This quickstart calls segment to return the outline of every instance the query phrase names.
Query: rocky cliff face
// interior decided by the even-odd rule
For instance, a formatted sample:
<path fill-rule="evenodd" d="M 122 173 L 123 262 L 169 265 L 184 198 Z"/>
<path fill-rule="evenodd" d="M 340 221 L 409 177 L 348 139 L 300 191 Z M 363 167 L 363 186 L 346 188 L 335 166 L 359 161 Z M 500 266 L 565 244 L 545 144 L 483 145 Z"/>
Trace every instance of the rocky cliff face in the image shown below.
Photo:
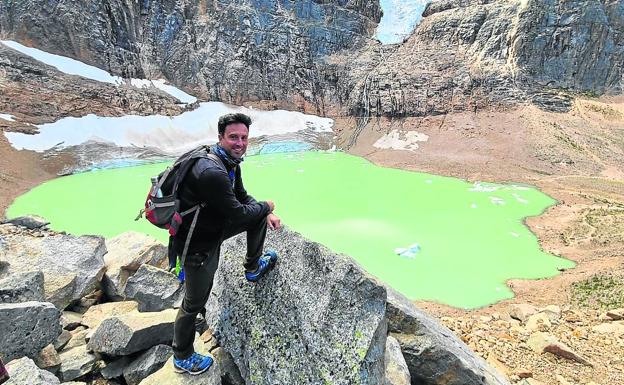
<path fill-rule="evenodd" d="M 409 39 L 402 45 L 383 47 L 371 38 L 381 15 L 378 0 L 309 1 L 259 0 L 224 1 L 188 0 L 175 2 L 170 0 L 127 2 L 119 0 L 54 2 L 38 0 L 0 3 L 0 35 L 73 57 L 120 75 L 151 78 L 164 76 L 179 87 L 208 99 L 236 103 L 261 100 L 279 102 L 301 107 L 312 105 L 320 114 L 335 106 L 354 116 L 422 116 L 532 100 L 549 109 L 566 110 L 570 103 L 568 97 L 558 95 L 559 91 L 617 93 L 622 91 L 624 60 L 624 2 L 609 0 L 578 0 L 562 2 L 551 0 L 443 0 L 434 2 L 424 11 L 424 19 Z"/>
<path fill-rule="evenodd" d="M 456 0 L 433 2 L 425 11 L 423 20 L 414 33 L 404 44 L 389 52 L 378 52 L 379 58 L 372 58 L 373 67 L 350 97 L 349 106 L 360 115 L 418 116 L 444 113 L 456 110 L 476 109 L 488 104 L 508 104 L 528 99 L 565 108 L 565 98 L 558 103 L 555 90 L 567 90 L 575 92 L 616 93 L 622 92 L 622 83 L 624 55 L 624 2 L 591 0 L 564 2 L 545 0 L 513 1 Z"/>
<path fill-rule="evenodd" d="M 168 0 L 129 2 L 119 0 L 54 2 L 34 0 L 19 2 L 3 2 L 0 6 L 0 35 L 23 41 L 53 52 L 73 57 L 120 75 L 131 77 L 165 77 L 180 87 L 209 99 L 236 102 L 258 99 L 279 100 L 297 97 L 320 103 L 324 93 L 324 76 L 317 63 L 320 57 L 360 45 L 362 40 L 371 35 L 381 16 L 379 5 L 375 0 L 309 1 L 260 0 L 228 1 Z"/>

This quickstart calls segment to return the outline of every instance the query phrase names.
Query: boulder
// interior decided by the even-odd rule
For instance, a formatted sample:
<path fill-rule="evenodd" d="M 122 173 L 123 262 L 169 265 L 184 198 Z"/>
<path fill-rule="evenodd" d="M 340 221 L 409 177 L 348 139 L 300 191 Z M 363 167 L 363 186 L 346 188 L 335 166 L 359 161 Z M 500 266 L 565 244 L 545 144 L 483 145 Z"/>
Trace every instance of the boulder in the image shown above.
<path fill-rule="evenodd" d="M 137 302 L 133 301 L 125 301 L 123 302 L 110 302 L 92 306 L 83 314 L 81 323 L 91 329 L 97 329 L 101 322 L 108 317 L 120 315 L 132 312 L 137 312 L 138 306 Z"/>
<path fill-rule="evenodd" d="M 402 354 L 400 346 L 397 340 L 391 336 L 388 336 L 386 343 L 385 362 L 385 380 L 384 385 L 410 385 L 411 381 L 410 374 L 405 359 Z"/>
<path fill-rule="evenodd" d="M 11 378 L 3 385 L 59 385 L 60 381 L 58 378 L 48 371 L 38 368 L 33 360 L 27 357 L 24 357 L 7 363 L 7 369 Z"/>
<path fill-rule="evenodd" d="M 55 349 L 58 351 L 62 350 L 68 343 L 71 339 L 72 338 L 72 334 L 68 331 L 64 329 L 54 342 L 53 344 Z"/>
<path fill-rule="evenodd" d="M 612 336 L 618 338 L 624 335 L 624 321 L 613 321 L 615 322 L 604 323 L 597 325 L 593 326 L 592 329 L 595 332 Z"/>
<path fill-rule="evenodd" d="M 158 345 L 151 348 L 142 354 L 123 369 L 123 376 L 128 385 L 137 385 L 143 379 L 161 368 L 173 354 L 173 351 L 171 347 L 166 345 Z"/>
<path fill-rule="evenodd" d="M 104 263 L 103 256 L 106 251 L 103 238 L 94 236 L 74 236 L 41 230 L 37 232 L 37 236 L 33 236 L 30 232 L 9 224 L 0 225 L 0 232 L 5 242 L 4 247 L 6 252 L 4 257 L 10 265 L 9 274 L 39 270 L 44 273 L 44 287 L 46 300 L 55 304 L 58 308 L 63 309 L 73 301 L 78 300 L 94 290 L 97 286 L 104 272 Z"/>
<path fill-rule="evenodd" d="M 37 354 L 47 345 L 55 341 L 61 332 L 60 315 L 60 311 L 51 303 L 33 301 L 14 304 L 0 304 L 0 349 L 0 356 L 5 360 L 9 361 L 15 358 L 26 356 L 34 357 Z"/>
<path fill-rule="evenodd" d="M 606 316 L 610 319 L 615 320 L 624 320 L 624 308 L 620 308 L 616 309 L 613 309 L 606 312 Z"/>
<path fill-rule="evenodd" d="M 128 278 L 132 276 L 142 265 L 147 264 L 165 269 L 168 267 L 167 248 L 158 240 L 145 234 L 134 232 L 127 232 L 106 240 L 106 247 L 108 251 L 104 258 L 106 265 L 106 272 L 102 284 L 103 289 L 106 294 L 111 300 L 118 301 L 123 300 L 125 288 Z"/>
<path fill-rule="evenodd" d="M 337 383 L 381 384 L 384 377 L 384 355 L 387 329 L 385 315 L 386 292 L 384 287 L 367 274 L 347 256 L 335 254 L 323 246 L 305 239 L 296 233 L 285 228 L 278 232 L 270 232 L 267 236 L 267 248 L 276 250 L 280 257 L 275 268 L 254 284 L 244 279 L 243 258 L 246 248 L 245 235 L 234 237 L 223 244 L 220 264 L 207 308 L 207 320 L 221 347 L 231 354 L 246 383 L 261 384 L 300 384 Z"/>
<path fill-rule="evenodd" d="M 106 364 L 106 365 L 100 372 L 102 376 L 106 379 L 110 379 L 117 378 L 123 376 L 123 371 L 126 366 L 131 362 L 131 358 L 128 356 L 123 356 L 118 359 Z"/>
<path fill-rule="evenodd" d="M 537 313 L 538 311 L 537 307 L 529 304 L 511 304 L 509 309 L 509 313 L 511 317 L 520 321 L 524 323 L 532 315 Z"/>
<path fill-rule="evenodd" d="M 51 223 L 45 219 L 39 216 L 34 215 L 22 216 L 10 219 L 2 223 L 7 223 L 12 224 L 17 226 L 21 226 L 30 229 L 37 229 L 45 227 Z"/>
<path fill-rule="evenodd" d="M 593 364 L 575 352 L 569 347 L 561 342 L 555 337 L 549 334 L 541 332 L 536 332 L 531 335 L 527 341 L 527 345 L 537 353 L 550 353 L 563 358 L 581 363 L 588 366 L 593 366 Z"/>
<path fill-rule="evenodd" d="M 61 365 L 58 374 L 62 381 L 70 381 L 82 376 L 93 371 L 98 358 L 93 354 L 87 351 L 86 345 L 82 345 L 62 352 L 60 354 Z"/>
<path fill-rule="evenodd" d="M 45 346 L 35 357 L 34 361 L 37 366 L 42 369 L 45 369 L 53 373 L 57 370 L 61 363 L 60 358 L 56 350 L 52 344 Z"/>
<path fill-rule="evenodd" d="M 213 355 L 215 360 L 218 361 L 221 373 L 223 384 L 234 385 L 245 385 L 245 382 L 241 375 L 240 371 L 230 354 L 220 347 L 215 347 L 214 350 L 209 350 Z"/>
<path fill-rule="evenodd" d="M 173 307 L 182 301 L 184 294 L 184 287 L 177 278 L 176 275 L 160 268 L 148 265 L 142 265 L 133 276 L 128 279 L 124 292 L 127 299 L 135 299 L 138 303 L 138 310 L 142 312 L 159 311 Z"/>
<path fill-rule="evenodd" d="M 101 323 L 93 334 L 88 344 L 89 348 L 95 352 L 116 356 L 127 355 L 144 350 L 159 344 L 171 344 L 173 337 L 173 324 L 178 311 L 173 309 L 169 309 L 161 312 L 137 313 L 133 312 L 108 318 L 101 322 Z"/>
<path fill-rule="evenodd" d="M 44 301 L 44 277 L 42 271 L 29 271 L 27 272 L 20 272 L 8 275 L 6 278 L 0 280 L 0 303 L 12 303 L 34 301 Z"/>
<path fill-rule="evenodd" d="M 388 288 L 387 316 L 390 330 L 399 343 L 411 375 L 412 382 L 435 385 L 508 385 L 509 383 L 505 377 L 492 368 L 481 358 L 474 353 L 451 331 L 430 316 L 420 310 L 409 300 L 395 290 Z"/>
<path fill-rule="evenodd" d="M 77 329 L 71 332 L 71 338 L 63 349 L 64 351 L 72 349 L 76 347 L 83 346 L 87 344 L 87 336 L 91 331 L 88 329 L 81 330 Z"/>

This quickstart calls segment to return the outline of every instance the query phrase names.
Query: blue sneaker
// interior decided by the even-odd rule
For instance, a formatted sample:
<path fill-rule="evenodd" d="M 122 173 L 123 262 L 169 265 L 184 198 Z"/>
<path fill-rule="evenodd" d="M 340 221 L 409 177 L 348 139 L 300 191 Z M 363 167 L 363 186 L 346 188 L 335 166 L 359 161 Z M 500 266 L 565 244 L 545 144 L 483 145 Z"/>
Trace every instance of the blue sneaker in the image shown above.
<path fill-rule="evenodd" d="M 210 368 L 214 361 L 213 357 L 209 355 L 203 355 L 196 352 L 187 358 L 183 360 L 174 358 L 173 363 L 174 367 L 174 371 L 178 373 L 183 373 L 185 372 L 195 376 L 204 372 Z"/>
<path fill-rule="evenodd" d="M 274 251 L 268 251 L 261 257 L 260 257 L 257 263 L 258 265 L 257 269 L 253 272 L 245 272 L 245 278 L 251 282 L 255 282 L 259 280 L 263 275 L 271 269 L 277 260 L 277 253 Z"/>

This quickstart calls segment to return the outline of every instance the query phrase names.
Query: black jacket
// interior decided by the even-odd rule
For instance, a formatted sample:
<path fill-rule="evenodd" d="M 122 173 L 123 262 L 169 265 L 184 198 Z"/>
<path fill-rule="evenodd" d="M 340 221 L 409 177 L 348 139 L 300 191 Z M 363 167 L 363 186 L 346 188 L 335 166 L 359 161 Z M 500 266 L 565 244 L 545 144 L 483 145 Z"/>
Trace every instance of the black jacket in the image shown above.
<path fill-rule="evenodd" d="M 199 158 L 191 168 L 178 188 L 178 198 L 180 202 L 180 213 L 199 203 L 206 204 L 200 211 L 196 225 L 192 235 L 187 254 L 191 254 L 205 251 L 221 243 L 225 227 L 238 227 L 257 222 L 270 213 L 270 209 L 266 201 L 258 202 L 251 196 L 247 194 L 242 181 L 240 166 L 232 166 L 225 163 L 228 172 L 235 169 L 234 187 L 228 175 L 217 161 L 209 158 Z M 181 256 L 194 213 L 185 215 L 181 226 L 176 235 L 174 244 L 177 253 Z"/>

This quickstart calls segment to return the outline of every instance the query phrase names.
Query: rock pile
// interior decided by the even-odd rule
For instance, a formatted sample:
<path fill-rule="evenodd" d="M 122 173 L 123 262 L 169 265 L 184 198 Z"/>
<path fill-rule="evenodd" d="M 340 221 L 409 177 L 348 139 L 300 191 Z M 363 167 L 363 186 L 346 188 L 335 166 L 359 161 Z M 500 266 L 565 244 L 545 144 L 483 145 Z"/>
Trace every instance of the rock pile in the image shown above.
<path fill-rule="evenodd" d="M 495 313 L 485 316 L 466 316 L 458 318 L 442 318 L 442 322 L 457 334 L 469 347 L 516 383 L 535 385 L 544 384 L 603 384 L 624 384 L 624 322 L 622 316 L 624 309 L 614 309 L 604 312 L 592 310 L 582 310 L 552 305 L 541 308 L 528 304 L 511 304 L 506 313 Z"/>
<path fill-rule="evenodd" d="M 208 330 L 196 339 L 196 350 L 213 353 L 217 363 L 201 376 L 180 375 L 173 371 L 171 342 L 176 311 L 173 307 L 181 294 L 176 277 L 158 267 L 166 256 L 151 238 L 129 233 L 107 241 L 96 237 L 76 237 L 40 228 L 30 229 L 5 223 L 0 228 L 2 250 L 1 291 L 14 294 L 2 298 L 14 300 L 40 295 L 42 301 L 54 299 L 56 303 L 35 301 L 0 303 L 1 333 L 10 337 L 0 343 L 0 354 L 9 362 L 10 384 L 68 384 L 72 383 L 149 385 L 154 384 L 309 384 L 330 383 L 406 385 L 410 384 L 503 385 L 509 382 L 477 356 L 448 329 L 417 309 L 411 302 L 372 278 L 348 257 L 339 255 L 287 229 L 268 235 L 267 246 L 276 250 L 281 257 L 276 267 L 258 283 L 249 283 L 244 278 L 241 258 L 245 248 L 244 234 L 224 243 L 221 261 L 207 313 Z M 38 289 L 28 293 L 15 283 L 19 278 L 38 283 L 43 275 L 43 283 L 33 287 L 53 290 Z M 102 293 L 96 294 L 106 284 L 109 288 Z"/>

